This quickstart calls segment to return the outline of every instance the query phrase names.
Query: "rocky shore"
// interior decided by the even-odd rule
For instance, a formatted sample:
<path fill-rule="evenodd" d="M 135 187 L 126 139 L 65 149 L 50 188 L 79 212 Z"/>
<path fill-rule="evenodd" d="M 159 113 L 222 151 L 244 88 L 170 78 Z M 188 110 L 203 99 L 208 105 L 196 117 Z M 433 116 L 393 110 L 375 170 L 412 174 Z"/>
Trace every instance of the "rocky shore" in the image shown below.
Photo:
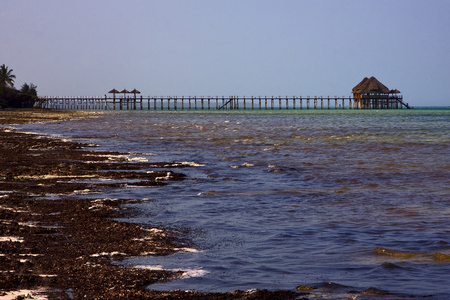
<path fill-rule="evenodd" d="M 181 164 L 129 162 L 123 153 L 101 152 L 89 145 L 37 135 L 20 133 L 8 128 L 8 124 L 18 124 L 30 122 L 60 121 L 73 118 L 92 117 L 89 113 L 30 110 L 0 111 L 0 299 L 9 299 L 124 299 L 302 299 L 304 292 L 284 291 L 273 292 L 264 290 L 238 291 L 227 293 L 204 293 L 193 291 L 156 292 L 147 288 L 152 283 L 177 279 L 183 272 L 158 271 L 119 266 L 112 262 L 129 256 L 146 255 L 169 255 L 190 245 L 180 234 L 163 229 L 116 221 L 116 219 L 130 216 L 135 212 L 122 204 L 144 200 L 102 199 L 78 196 L 94 191 L 127 185 L 158 186 L 162 188 L 171 181 L 184 179 Z"/>

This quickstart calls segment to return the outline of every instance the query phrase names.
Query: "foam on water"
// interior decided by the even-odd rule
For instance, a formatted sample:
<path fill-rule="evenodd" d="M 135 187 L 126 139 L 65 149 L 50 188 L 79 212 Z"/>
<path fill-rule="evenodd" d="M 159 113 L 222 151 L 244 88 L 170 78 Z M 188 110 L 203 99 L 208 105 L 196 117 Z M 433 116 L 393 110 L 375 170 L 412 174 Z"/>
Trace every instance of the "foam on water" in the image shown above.
<path fill-rule="evenodd" d="M 24 241 L 24 239 L 20 237 L 12 236 L 0 236 L 0 242 L 14 242 L 23 243 Z"/>
<path fill-rule="evenodd" d="M 84 141 L 90 142 L 94 139 L 99 149 L 127 153 L 128 157 L 142 158 L 150 162 L 177 162 L 165 166 L 166 176 L 160 176 L 168 185 L 161 187 L 144 187 L 102 190 L 101 198 L 152 199 L 135 205 L 143 213 L 127 220 L 151 227 L 166 228 L 185 233 L 192 243 L 188 247 L 199 251 L 183 251 L 163 257 L 149 256 L 124 259 L 123 265 L 159 265 L 170 270 L 205 270 L 201 277 L 189 277 L 149 287 L 153 289 L 170 290 L 232 291 L 238 289 L 294 289 L 300 285 L 310 286 L 331 282 L 360 291 L 373 287 L 395 293 L 450 296 L 450 264 L 445 260 L 450 248 L 450 157 L 450 111 L 410 110 L 380 111 L 303 111 L 200 112 L 106 112 L 94 120 L 88 119 L 46 124 L 45 128 L 37 125 L 24 125 L 18 128 L 28 131 L 48 133 Z M 410 258 L 376 253 L 378 248 L 418 254 Z M 187 174 L 186 180 L 171 182 L 169 171 Z M 346 296 L 347 290 L 332 291 Z M 87 191 L 80 196 L 87 196 L 93 191 Z"/>
<path fill-rule="evenodd" d="M 161 265 L 135 265 L 137 266 L 133 266 L 133 268 L 141 269 L 156 270 L 154 271 L 166 270 L 176 272 L 183 272 L 183 273 L 180 278 L 181 279 L 185 279 L 195 277 L 202 277 L 209 273 L 209 272 L 206 271 L 202 269 L 169 269 Z"/>

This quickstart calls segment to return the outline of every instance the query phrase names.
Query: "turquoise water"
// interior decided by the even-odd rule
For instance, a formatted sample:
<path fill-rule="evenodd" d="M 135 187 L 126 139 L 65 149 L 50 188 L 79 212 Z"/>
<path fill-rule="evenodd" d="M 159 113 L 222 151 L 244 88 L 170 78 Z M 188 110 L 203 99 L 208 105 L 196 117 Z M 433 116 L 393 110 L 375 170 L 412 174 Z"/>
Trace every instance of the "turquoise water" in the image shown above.
<path fill-rule="evenodd" d="M 181 169 L 188 177 L 187 181 L 171 183 L 163 188 L 139 187 L 105 191 L 100 197 L 143 199 L 149 200 L 136 205 L 143 214 L 127 220 L 151 227 L 156 226 L 187 232 L 193 250 L 165 257 L 144 256 L 127 259 L 123 264 L 187 270 L 185 278 L 148 287 L 157 290 L 192 289 L 204 291 L 228 291 L 257 288 L 294 290 L 298 285 L 314 285 L 322 297 L 336 297 L 351 290 L 362 290 L 372 287 L 391 292 L 417 296 L 430 295 L 444 299 L 450 296 L 450 261 L 435 260 L 436 253 L 450 255 L 450 110 L 416 109 L 412 110 L 366 111 L 252 111 L 214 112 L 151 112 L 143 111 L 101 112 L 96 118 L 19 127 L 26 131 L 44 132 L 98 144 L 100 149 L 127 152 L 132 158 L 151 161 L 190 162 L 192 167 Z M 381 254 L 380 248 L 389 249 L 394 255 Z M 403 255 L 404 251 L 415 255 Z"/>

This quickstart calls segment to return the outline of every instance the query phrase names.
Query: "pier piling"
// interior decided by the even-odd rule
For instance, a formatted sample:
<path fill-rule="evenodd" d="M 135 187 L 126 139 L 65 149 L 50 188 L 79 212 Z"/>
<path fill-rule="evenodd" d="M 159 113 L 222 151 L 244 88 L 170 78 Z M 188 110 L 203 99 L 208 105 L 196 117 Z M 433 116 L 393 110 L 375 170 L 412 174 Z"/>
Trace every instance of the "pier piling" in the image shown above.
<path fill-rule="evenodd" d="M 135 97 L 118 97 L 115 95 L 109 97 L 105 95 L 101 97 L 41 97 L 36 103 L 35 107 L 68 110 L 139 110 L 184 110 L 237 110 L 241 109 L 246 110 L 291 110 L 304 109 L 304 100 L 306 100 L 306 109 L 329 109 L 400 109 L 404 107 L 411 108 L 407 103 L 404 103 L 402 96 L 396 95 L 383 98 L 369 99 L 362 99 L 350 97 L 329 97 L 318 96 L 310 97 L 294 96 L 290 97 L 274 96 L 256 96 L 247 97 L 231 96 L 227 97 L 195 96 L 177 96 L 159 97 L 153 96 L 145 97 L 141 95 L 139 98 Z"/>

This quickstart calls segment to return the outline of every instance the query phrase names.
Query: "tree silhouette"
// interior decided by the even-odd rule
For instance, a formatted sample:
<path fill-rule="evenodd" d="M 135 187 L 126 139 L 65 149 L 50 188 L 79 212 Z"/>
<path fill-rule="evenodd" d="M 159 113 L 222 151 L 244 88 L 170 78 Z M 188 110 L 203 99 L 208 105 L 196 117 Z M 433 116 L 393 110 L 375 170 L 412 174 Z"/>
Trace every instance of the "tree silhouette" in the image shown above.
<path fill-rule="evenodd" d="M 0 109 L 5 108 L 32 108 L 37 100 L 37 86 L 31 83 L 29 84 L 25 83 L 22 87 L 21 90 L 17 90 L 14 86 L 14 81 L 16 77 L 13 73 L 12 75 L 13 70 L 8 68 L 5 64 L 0 66 Z"/>
<path fill-rule="evenodd" d="M 37 96 L 37 86 L 32 83 L 29 84 L 25 83 L 22 86 L 20 91 L 24 94 L 32 96 Z"/>
<path fill-rule="evenodd" d="M 16 77 L 16 76 L 12 74 L 13 70 L 14 69 L 8 69 L 8 67 L 4 64 L 0 66 L 0 85 L 7 86 L 8 84 L 11 88 L 14 87 L 14 80 Z"/>

